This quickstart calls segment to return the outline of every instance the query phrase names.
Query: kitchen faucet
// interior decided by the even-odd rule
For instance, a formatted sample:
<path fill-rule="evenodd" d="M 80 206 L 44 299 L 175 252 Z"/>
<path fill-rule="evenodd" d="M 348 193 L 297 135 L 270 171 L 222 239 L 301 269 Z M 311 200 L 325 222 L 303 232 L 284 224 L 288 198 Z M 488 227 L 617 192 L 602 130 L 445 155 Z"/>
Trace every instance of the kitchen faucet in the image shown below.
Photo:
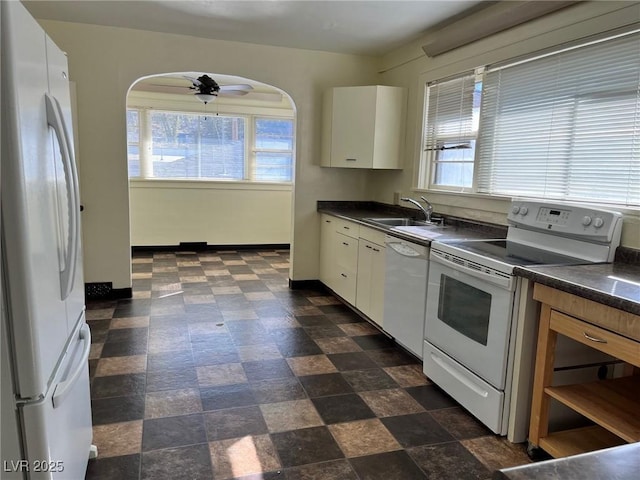
<path fill-rule="evenodd" d="M 424 197 L 426 196 L 421 196 L 421 198 L 425 203 L 427 206 L 426 210 L 423 211 L 425 211 L 426 221 L 428 222 L 432 222 L 431 218 L 433 210 L 433 207 L 431 203 Z"/>
<path fill-rule="evenodd" d="M 413 204 L 419 208 L 423 213 L 425 215 L 425 219 L 427 222 L 431 222 L 431 218 L 432 206 L 427 202 L 429 206 L 426 210 L 418 201 L 417 201 L 411 198 L 405 197 L 404 197 L 400 199 L 402 201 L 409 202 Z"/>

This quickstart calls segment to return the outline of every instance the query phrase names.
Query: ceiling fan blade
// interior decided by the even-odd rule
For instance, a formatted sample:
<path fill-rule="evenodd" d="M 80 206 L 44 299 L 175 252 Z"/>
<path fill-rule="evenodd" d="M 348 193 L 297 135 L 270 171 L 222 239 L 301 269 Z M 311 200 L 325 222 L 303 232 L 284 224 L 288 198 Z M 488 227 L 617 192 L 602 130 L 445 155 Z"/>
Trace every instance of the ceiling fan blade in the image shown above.
<path fill-rule="evenodd" d="M 185 75 L 183 76 L 186 80 L 187 79 L 195 85 L 198 86 L 202 84 L 202 82 L 196 78 L 190 77 Z"/>
<path fill-rule="evenodd" d="M 240 90 L 223 90 L 221 89 L 218 93 L 219 96 L 242 96 L 246 95 L 251 92 Z"/>
<path fill-rule="evenodd" d="M 246 84 L 238 84 L 234 85 L 221 85 L 220 87 L 220 91 L 238 90 L 243 91 L 248 91 L 253 90 L 253 86 Z"/>

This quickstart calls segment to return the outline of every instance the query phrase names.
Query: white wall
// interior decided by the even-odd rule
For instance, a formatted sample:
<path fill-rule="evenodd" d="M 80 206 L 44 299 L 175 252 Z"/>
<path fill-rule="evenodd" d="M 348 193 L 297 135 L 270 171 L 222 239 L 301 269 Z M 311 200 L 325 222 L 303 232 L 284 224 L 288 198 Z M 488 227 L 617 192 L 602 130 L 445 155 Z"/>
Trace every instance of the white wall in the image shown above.
<path fill-rule="evenodd" d="M 365 200 L 367 172 L 319 168 L 319 148 L 322 92 L 328 88 L 341 85 L 363 85 L 376 83 L 376 58 L 213 40 L 143 31 L 43 20 L 42 25 L 57 44 L 68 53 L 71 79 L 77 84 L 80 178 L 82 201 L 85 206 L 83 217 L 85 280 L 89 282 L 113 282 L 114 289 L 130 287 L 130 241 L 129 196 L 127 172 L 125 108 L 127 91 L 131 84 L 143 76 L 176 71 L 202 71 L 246 77 L 277 87 L 288 93 L 296 106 L 297 122 L 295 183 L 293 197 L 292 267 L 291 278 L 297 280 L 317 278 L 318 262 L 319 225 L 315 202 L 320 199 Z"/>
<path fill-rule="evenodd" d="M 137 246 L 177 245 L 181 242 L 206 242 L 213 245 L 288 244 L 291 237 L 292 192 L 290 186 L 281 185 L 214 182 L 146 180 L 132 180 L 130 188 L 131 244 Z"/>
<path fill-rule="evenodd" d="M 373 171 L 369 173 L 368 195 L 371 199 L 388 203 L 393 202 L 393 192 L 398 191 L 407 196 L 425 194 L 434 205 L 437 212 L 497 223 L 506 223 L 506 214 L 510 199 L 499 199 L 476 195 L 457 195 L 419 191 L 415 188 L 417 175 L 416 168 L 420 159 L 425 85 L 429 81 L 446 77 L 484 65 L 519 56 L 640 21 L 640 3 L 636 2 L 585 2 L 507 31 L 433 58 L 427 57 L 421 49 L 425 39 L 419 39 L 381 58 L 379 66 L 383 84 L 403 86 L 409 89 L 407 127 L 405 169 L 400 172 L 383 172 Z M 640 249 L 640 221 L 639 212 L 626 212 L 622 238 L 622 244 Z"/>

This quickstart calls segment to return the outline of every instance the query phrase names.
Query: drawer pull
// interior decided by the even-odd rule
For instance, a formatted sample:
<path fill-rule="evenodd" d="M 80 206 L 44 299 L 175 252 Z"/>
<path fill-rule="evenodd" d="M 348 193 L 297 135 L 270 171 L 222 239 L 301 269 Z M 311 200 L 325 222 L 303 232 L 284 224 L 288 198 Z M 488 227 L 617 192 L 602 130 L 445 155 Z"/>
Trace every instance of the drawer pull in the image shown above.
<path fill-rule="evenodd" d="M 606 344 L 607 342 L 607 340 L 601 339 L 590 335 L 585 332 L 583 332 L 584 337 L 593 342 Z"/>
<path fill-rule="evenodd" d="M 347 275 L 343 273 L 341 273 L 341 276 L 345 278 L 347 278 Z"/>
<path fill-rule="evenodd" d="M 372 249 L 372 247 L 368 245 L 365 245 L 366 248 L 371 249 Z"/>
<path fill-rule="evenodd" d="M 346 226 L 342 227 L 347 230 L 350 230 L 350 227 Z"/>
<path fill-rule="evenodd" d="M 341 242 L 344 244 L 342 245 L 349 246 L 349 243 L 345 242 Z"/>
<path fill-rule="evenodd" d="M 380 252 L 380 250 L 376 248 L 373 248 L 373 251 L 376 252 Z"/>
<path fill-rule="evenodd" d="M 346 158 L 345 161 L 350 162 L 354 162 L 358 160 L 355 158 Z"/>

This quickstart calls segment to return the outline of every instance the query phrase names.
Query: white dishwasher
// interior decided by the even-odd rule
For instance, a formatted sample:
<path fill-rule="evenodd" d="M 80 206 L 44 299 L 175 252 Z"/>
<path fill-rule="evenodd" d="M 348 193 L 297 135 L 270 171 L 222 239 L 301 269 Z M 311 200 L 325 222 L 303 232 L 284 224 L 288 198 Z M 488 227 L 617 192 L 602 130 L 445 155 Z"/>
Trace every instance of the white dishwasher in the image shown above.
<path fill-rule="evenodd" d="M 429 248 L 388 235 L 385 237 L 386 255 L 385 290 L 384 299 L 384 329 L 401 345 L 417 356 L 422 359 L 423 355 L 423 344 L 429 257 Z"/>

